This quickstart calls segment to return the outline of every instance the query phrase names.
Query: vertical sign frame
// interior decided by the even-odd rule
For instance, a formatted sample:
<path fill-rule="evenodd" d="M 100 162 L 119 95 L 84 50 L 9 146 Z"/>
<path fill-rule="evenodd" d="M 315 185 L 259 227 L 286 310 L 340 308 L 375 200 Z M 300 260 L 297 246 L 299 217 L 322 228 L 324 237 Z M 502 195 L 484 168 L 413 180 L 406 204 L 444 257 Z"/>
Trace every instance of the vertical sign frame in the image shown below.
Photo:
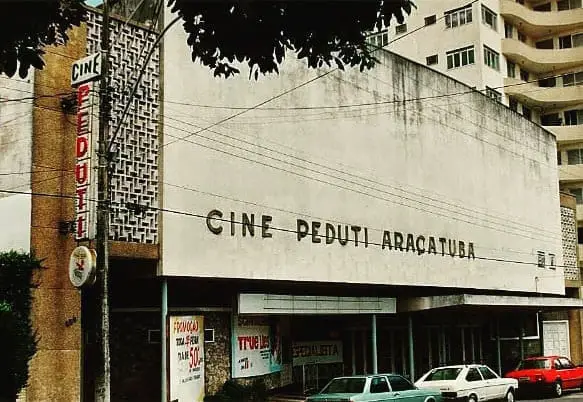
<path fill-rule="evenodd" d="M 93 134 L 98 128 L 98 122 L 94 115 L 95 106 L 99 104 L 98 85 L 91 82 L 79 85 L 76 90 L 77 110 L 76 122 L 75 161 L 75 185 L 76 189 L 75 210 L 75 237 L 76 241 L 93 239 L 95 235 L 96 203 L 97 192 L 96 179 L 97 175 L 93 173 L 97 149 L 96 142 L 97 136 Z"/>
<path fill-rule="evenodd" d="M 200 315 L 189 315 L 175 316 L 169 315 L 167 320 L 168 324 L 167 366 L 168 401 L 184 401 L 203 402 L 205 395 L 204 345 L 204 317 Z"/>

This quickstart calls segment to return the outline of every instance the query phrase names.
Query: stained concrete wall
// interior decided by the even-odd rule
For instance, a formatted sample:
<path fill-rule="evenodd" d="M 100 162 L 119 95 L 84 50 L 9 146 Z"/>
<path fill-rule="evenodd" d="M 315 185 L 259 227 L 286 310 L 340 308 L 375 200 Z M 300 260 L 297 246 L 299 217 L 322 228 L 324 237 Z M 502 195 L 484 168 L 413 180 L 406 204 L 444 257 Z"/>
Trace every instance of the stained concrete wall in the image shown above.
<path fill-rule="evenodd" d="M 232 79 L 212 78 L 212 72 L 191 60 L 183 28 L 176 24 L 164 38 L 164 110 L 163 207 L 173 211 L 163 213 L 162 269 L 166 275 L 446 287 L 564 294 L 562 251 L 555 138 L 552 134 L 461 83 L 388 52 L 378 52 L 380 64 L 370 72 L 310 70 L 290 55 L 277 75 L 249 81 L 247 69 Z M 385 231 L 413 234 L 412 240 L 423 234 L 426 248 L 429 235 L 474 243 L 476 259 L 444 256 L 440 253 L 419 253 L 414 246 L 402 251 L 382 247 Z M 326 223 L 361 228 L 358 246 L 350 228 L 351 242 L 343 246 L 337 239 L 326 245 Z M 220 234 L 211 233 L 204 218 L 216 208 L 228 222 L 210 219 L 210 225 L 223 228 Z M 255 218 L 255 236 L 242 230 L 243 211 Z M 297 218 L 310 224 L 308 236 L 297 238 Z M 272 217 L 266 237 L 261 233 L 262 215 Z M 545 268 L 537 268 L 538 250 L 545 255 Z M 368 228 L 369 244 L 362 244 L 364 227 Z M 549 268 L 550 254 L 554 254 L 555 266 Z"/>
<path fill-rule="evenodd" d="M 0 189 L 16 192 L 29 192 L 31 184 L 32 158 L 32 114 L 33 74 L 29 73 L 27 79 L 21 79 L 17 76 L 11 78 L 1 75 L 0 76 Z M 31 204 L 30 196 L 10 193 L 0 191 L 0 221 L 4 227 L 0 235 L 0 251 L 14 249 L 28 252 L 30 248 L 30 226 Z"/>

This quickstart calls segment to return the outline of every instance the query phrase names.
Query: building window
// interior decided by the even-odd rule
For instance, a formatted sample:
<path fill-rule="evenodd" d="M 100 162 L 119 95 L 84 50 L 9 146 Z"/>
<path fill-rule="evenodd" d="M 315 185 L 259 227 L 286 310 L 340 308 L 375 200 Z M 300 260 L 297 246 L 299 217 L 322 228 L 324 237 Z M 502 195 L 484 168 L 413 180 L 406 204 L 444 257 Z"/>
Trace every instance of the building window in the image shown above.
<path fill-rule="evenodd" d="M 582 203 L 583 205 L 583 188 L 570 188 L 569 191 L 569 193 L 575 197 L 577 204 L 581 205 Z M 583 231 L 583 228 L 581 228 L 582 229 Z"/>
<path fill-rule="evenodd" d="M 541 116 L 541 125 L 546 126 L 561 126 L 562 124 L 562 120 L 558 113 L 553 113 L 551 114 L 546 114 Z"/>
<path fill-rule="evenodd" d="M 505 34 L 505 38 L 513 38 L 513 27 L 510 23 L 506 22 L 504 24 Z"/>
<path fill-rule="evenodd" d="M 501 103 L 502 101 L 502 94 L 496 90 L 487 86 L 486 87 L 486 95 L 496 101 Z"/>
<path fill-rule="evenodd" d="M 499 54 L 493 50 L 486 46 L 484 46 L 484 63 L 490 67 L 498 71 L 499 71 Z"/>
<path fill-rule="evenodd" d="M 482 22 L 486 25 L 487 25 L 494 30 L 497 31 L 497 14 L 485 6 L 483 4 L 481 9 L 482 13 Z"/>
<path fill-rule="evenodd" d="M 556 85 L 556 77 L 552 76 L 554 77 L 543 78 L 545 79 L 539 79 L 538 82 L 539 87 L 555 87 Z"/>
<path fill-rule="evenodd" d="M 509 108 L 515 112 L 519 111 L 518 110 L 518 104 L 517 100 L 511 97 L 509 97 Z"/>
<path fill-rule="evenodd" d="M 366 42 L 375 47 L 380 48 L 384 47 L 384 46 L 388 45 L 388 32 L 389 31 L 385 30 L 369 35 Z"/>
<path fill-rule="evenodd" d="M 537 251 L 537 264 L 539 268 L 545 268 L 545 252 L 541 251 Z"/>
<path fill-rule="evenodd" d="M 518 39 L 519 41 L 524 43 L 525 41 L 526 43 L 526 37 L 522 32 L 518 31 Z"/>
<path fill-rule="evenodd" d="M 467 47 L 446 52 L 447 60 L 447 68 L 450 69 L 475 63 L 474 52 L 474 45 Z"/>
<path fill-rule="evenodd" d="M 549 2 L 550 3 L 546 3 L 533 7 L 534 12 L 535 11 L 542 12 L 546 12 L 551 11 L 551 3 Z"/>
<path fill-rule="evenodd" d="M 532 118 L 532 111 L 527 107 L 523 105 L 522 108 L 522 114 L 526 119 L 531 120 Z"/>
<path fill-rule="evenodd" d="M 560 166 L 562 163 L 562 155 L 561 151 L 558 151 L 557 154 L 557 164 Z"/>
<path fill-rule="evenodd" d="M 564 11 L 572 9 L 581 8 L 582 6 L 582 1 L 580 0 L 561 0 L 557 2 L 558 10 L 559 11 Z"/>
<path fill-rule="evenodd" d="M 426 57 L 426 63 L 428 66 L 438 64 L 438 55 L 433 55 Z"/>
<path fill-rule="evenodd" d="M 516 69 L 516 67 L 515 63 L 511 62 L 512 61 L 507 60 L 507 76 L 511 78 L 515 78 L 516 77 L 515 73 Z"/>
<path fill-rule="evenodd" d="M 402 24 L 397 26 L 396 27 L 396 34 L 398 35 L 403 34 L 407 32 L 407 24 Z"/>
<path fill-rule="evenodd" d="M 583 83 L 583 71 L 581 72 L 564 74 L 562 77 L 563 86 L 565 87 L 572 86 L 582 85 Z"/>
<path fill-rule="evenodd" d="M 564 49 L 576 47 L 582 47 L 583 45 L 583 33 L 577 33 L 579 34 L 568 35 L 559 37 L 559 47 L 560 49 Z"/>
<path fill-rule="evenodd" d="M 572 150 L 567 150 L 567 161 L 568 165 L 574 165 L 583 164 L 583 149 L 570 149 Z M 577 189 L 578 192 L 582 189 Z M 572 194 L 575 195 L 577 194 Z"/>
<path fill-rule="evenodd" d="M 583 109 L 580 109 L 576 110 L 569 110 L 564 112 L 564 117 L 565 125 L 576 125 L 583 124 Z"/>
<path fill-rule="evenodd" d="M 579 227 L 578 230 L 578 244 L 583 244 L 583 227 Z"/>
<path fill-rule="evenodd" d="M 444 13 L 445 17 L 445 22 L 446 28 L 454 28 L 461 25 L 468 24 L 472 22 L 472 5 L 469 5 L 462 8 L 448 11 Z"/>
<path fill-rule="evenodd" d="M 520 79 L 524 81 L 529 81 L 529 72 L 521 68 L 520 71 Z"/>
<path fill-rule="evenodd" d="M 430 15 L 432 16 L 425 17 L 425 25 L 432 25 L 436 23 L 436 15 Z"/>
<path fill-rule="evenodd" d="M 553 40 L 552 38 L 544 40 L 540 41 L 539 41 L 535 43 L 535 47 L 538 49 L 553 49 L 554 47 Z"/>

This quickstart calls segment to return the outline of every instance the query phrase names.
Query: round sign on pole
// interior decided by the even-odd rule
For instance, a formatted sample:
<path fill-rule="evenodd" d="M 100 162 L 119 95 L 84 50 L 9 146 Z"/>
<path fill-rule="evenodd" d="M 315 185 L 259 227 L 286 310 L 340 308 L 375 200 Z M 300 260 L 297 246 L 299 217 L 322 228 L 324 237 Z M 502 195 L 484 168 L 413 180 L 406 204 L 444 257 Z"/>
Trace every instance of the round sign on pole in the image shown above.
<path fill-rule="evenodd" d="M 74 249 L 70 256 L 69 269 L 69 278 L 74 287 L 82 287 L 86 285 L 90 285 L 95 282 L 96 260 L 95 252 L 93 252 L 88 248 L 84 246 L 79 246 Z"/>

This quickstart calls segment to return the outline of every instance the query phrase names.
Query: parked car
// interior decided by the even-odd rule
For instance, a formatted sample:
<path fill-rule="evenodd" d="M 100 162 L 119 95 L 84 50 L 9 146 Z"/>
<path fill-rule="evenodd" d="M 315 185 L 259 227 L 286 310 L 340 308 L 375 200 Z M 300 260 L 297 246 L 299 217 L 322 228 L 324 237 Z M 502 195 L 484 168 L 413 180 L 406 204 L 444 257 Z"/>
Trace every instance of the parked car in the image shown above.
<path fill-rule="evenodd" d="M 380 374 L 378 375 L 366 375 L 334 378 L 318 393 L 307 398 L 305 402 L 345 402 L 390 401 L 425 402 L 442 402 L 441 392 L 423 389 L 419 389 L 407 379 L 397 374 Z"/>
<path fill-rule="evenodd" d="M 516 369 L 504 375 L 509 378 L 513 378 L 518 380 L 522 392 L 531 390 L 540 392 L 543 391 L 551 392 L 555 397 L 560 397 L 565 389 L 580 388 L 583 384 L 583 367 L 576 367 L 568 358 L 560 356 L 547 356 L 545 357 L 538 357 L 528 358 L 520 361 Z"/>
<path fill-rule="evenodd" d="M 468 365 L 457 365 L 434 368 L 423 375 L 415 384 L 417 387 L 425 389 L 434 389 L 440 391 L 443 397 L 444 401 L 462 401 L 473 402 L 491 400 L 503 400 L 509 402 L 514 402 L 516 392 L 518 388 L 518 382 L 516 379 L 500 377 L 486 365 L 470 364 Z"/>

